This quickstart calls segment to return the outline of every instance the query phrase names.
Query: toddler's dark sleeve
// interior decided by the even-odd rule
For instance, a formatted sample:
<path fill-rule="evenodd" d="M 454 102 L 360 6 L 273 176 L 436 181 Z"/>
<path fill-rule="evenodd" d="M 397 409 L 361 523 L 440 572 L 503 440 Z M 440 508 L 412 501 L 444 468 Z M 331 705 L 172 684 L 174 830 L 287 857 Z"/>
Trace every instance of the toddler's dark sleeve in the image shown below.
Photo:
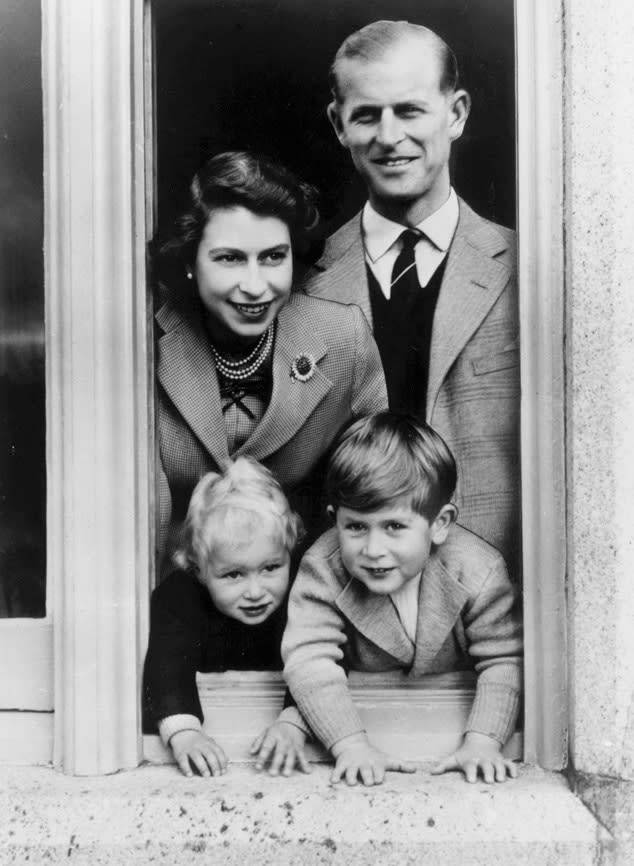
<path fill-rule="evenodd" d="M 201 669 L 203 646 L 205 639 L 206 605 L 204 591 L 193 576 L 184 572 L 175 572 L 156 588 L 152 596 L 151 607 L 149 644 L 144 666 L 143 687 L 143 728 L 145 733 L 155 733 L 159 721 L 168 716 L 185 713 L 196 716 L 202 723 L 203 715 L 196 683 L 196 671 Z"/>

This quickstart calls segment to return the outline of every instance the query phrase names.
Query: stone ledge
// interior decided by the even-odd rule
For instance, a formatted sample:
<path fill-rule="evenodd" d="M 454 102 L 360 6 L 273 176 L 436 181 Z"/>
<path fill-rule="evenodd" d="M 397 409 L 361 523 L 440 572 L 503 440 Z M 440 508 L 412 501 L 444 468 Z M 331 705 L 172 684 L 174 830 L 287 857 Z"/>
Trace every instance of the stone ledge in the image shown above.
<path fill-rule="evenodd" d="M 357 866 L 374 863 L 425 866 L 503 863 L 507 866 L 594 866 L 611 862 L 611 837 L 569 790 L 563 777 L 523 766 L 519 779 L 499 786 L 469 785 L 456 773 L 434 778 L 423 770 L 414 775 L 389 774 L 386 784 L 375 788 L 331 786 L 328 767 L 314 766 L 311 777 L 272 778 L 245 765 L 232 767 L 227 775 L 216 780 L 186 779 L 171 767 L 146 767 L 108 777 L 68 778 L 46 768 L 0 768 L 0 863 L 91 864 L 210 864 L 258 866 L 283 864 Z"/>
<path fill-rule="evenodd" d="M 616 779 L 577 772 L 574 786 L 575 792 L 613 837 L 617 848 L 617 859 L 619 864 L 630 866 L 634 863 L 634 781 Z"/>

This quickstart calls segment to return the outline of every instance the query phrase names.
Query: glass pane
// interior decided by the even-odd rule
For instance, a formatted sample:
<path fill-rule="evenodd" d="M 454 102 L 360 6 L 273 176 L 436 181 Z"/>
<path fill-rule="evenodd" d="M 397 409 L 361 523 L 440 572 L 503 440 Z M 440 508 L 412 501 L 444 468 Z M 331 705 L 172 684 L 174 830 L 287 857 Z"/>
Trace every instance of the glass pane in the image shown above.
<path fill-rule="evenodd" d="M 0 5 L 0 414 L 0 617 L 40 617 L 45 615 L 45 397 L 44 366 L 43 195 L 43 139 L 41 61 L 41 21 L 40 0 L 4 0 Z"/>

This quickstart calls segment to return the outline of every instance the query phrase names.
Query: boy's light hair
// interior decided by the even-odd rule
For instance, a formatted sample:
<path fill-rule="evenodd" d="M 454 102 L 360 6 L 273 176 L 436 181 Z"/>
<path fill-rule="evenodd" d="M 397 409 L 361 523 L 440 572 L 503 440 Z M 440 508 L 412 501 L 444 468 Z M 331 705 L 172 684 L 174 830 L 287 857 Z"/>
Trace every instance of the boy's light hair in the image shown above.
<path fill-rule="evenodd" d="M 390 412 L 381 412 L 356 421 L 340 437 L 330 458 L 326 481 L 328 501 L 333 508 L 346 507 L 358 511 L 373 511 L 386 507 L 403 498 L 408 499 L 411 509 L 432 523 L 443 506 L 450 502 L 456 486 L 457 472 L 454 458 L 446 443 L 431 427 L 409 415 Z"/>
<path fill-rule="evenodd" d="M 230 462 L 222 473 L 210 472 L 203 476 L 195 487 L 191 497 L 181 536 L 181 543 L 173 555 L 174 564 L 184 569 L 194 567 L 202 577 L 213 553 L 215 539 L 227 540 L 231 538 L 237 527 L 246 527 L 250 531 L 254 530 L 267 520 L 275 526 L 281 542 L 290 554 L 303 534 L 302 519 L 292 510 L 279 484 L 270 471 L 252 458 L 244 456 Z"/>

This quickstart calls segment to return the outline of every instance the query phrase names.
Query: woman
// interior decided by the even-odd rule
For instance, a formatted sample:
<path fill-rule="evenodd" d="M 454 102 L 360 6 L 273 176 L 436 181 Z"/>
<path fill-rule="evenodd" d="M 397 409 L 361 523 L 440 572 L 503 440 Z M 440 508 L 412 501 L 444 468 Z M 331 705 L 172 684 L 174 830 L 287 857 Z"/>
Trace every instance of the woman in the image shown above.
<path fill-rule="evenodd" d="M 193 489 L 203 474 L 224 467 L 230 457 L 248 454 L 270 468 L 307 524 L 309 538 L 319 529 L 321 481 L 320 462 L 341 429 L 353 419 L 387 407 L 387 397 L 379 355 L 362 313 L 357 309 L 292 292 L 294 254 L 305 245 L 318 220 L 314 191 L 275 163 L 241 152 L 228 152 L 210 159 L 193 178 L 187 210 L 177 223 L 175 234 L 162 249 L 162 262 L 173 266 L 164 302 L 155 316 L 158 326 L 157 372 L 159 405 L 160 487 L 160 552 L 172 549 Z"/>

